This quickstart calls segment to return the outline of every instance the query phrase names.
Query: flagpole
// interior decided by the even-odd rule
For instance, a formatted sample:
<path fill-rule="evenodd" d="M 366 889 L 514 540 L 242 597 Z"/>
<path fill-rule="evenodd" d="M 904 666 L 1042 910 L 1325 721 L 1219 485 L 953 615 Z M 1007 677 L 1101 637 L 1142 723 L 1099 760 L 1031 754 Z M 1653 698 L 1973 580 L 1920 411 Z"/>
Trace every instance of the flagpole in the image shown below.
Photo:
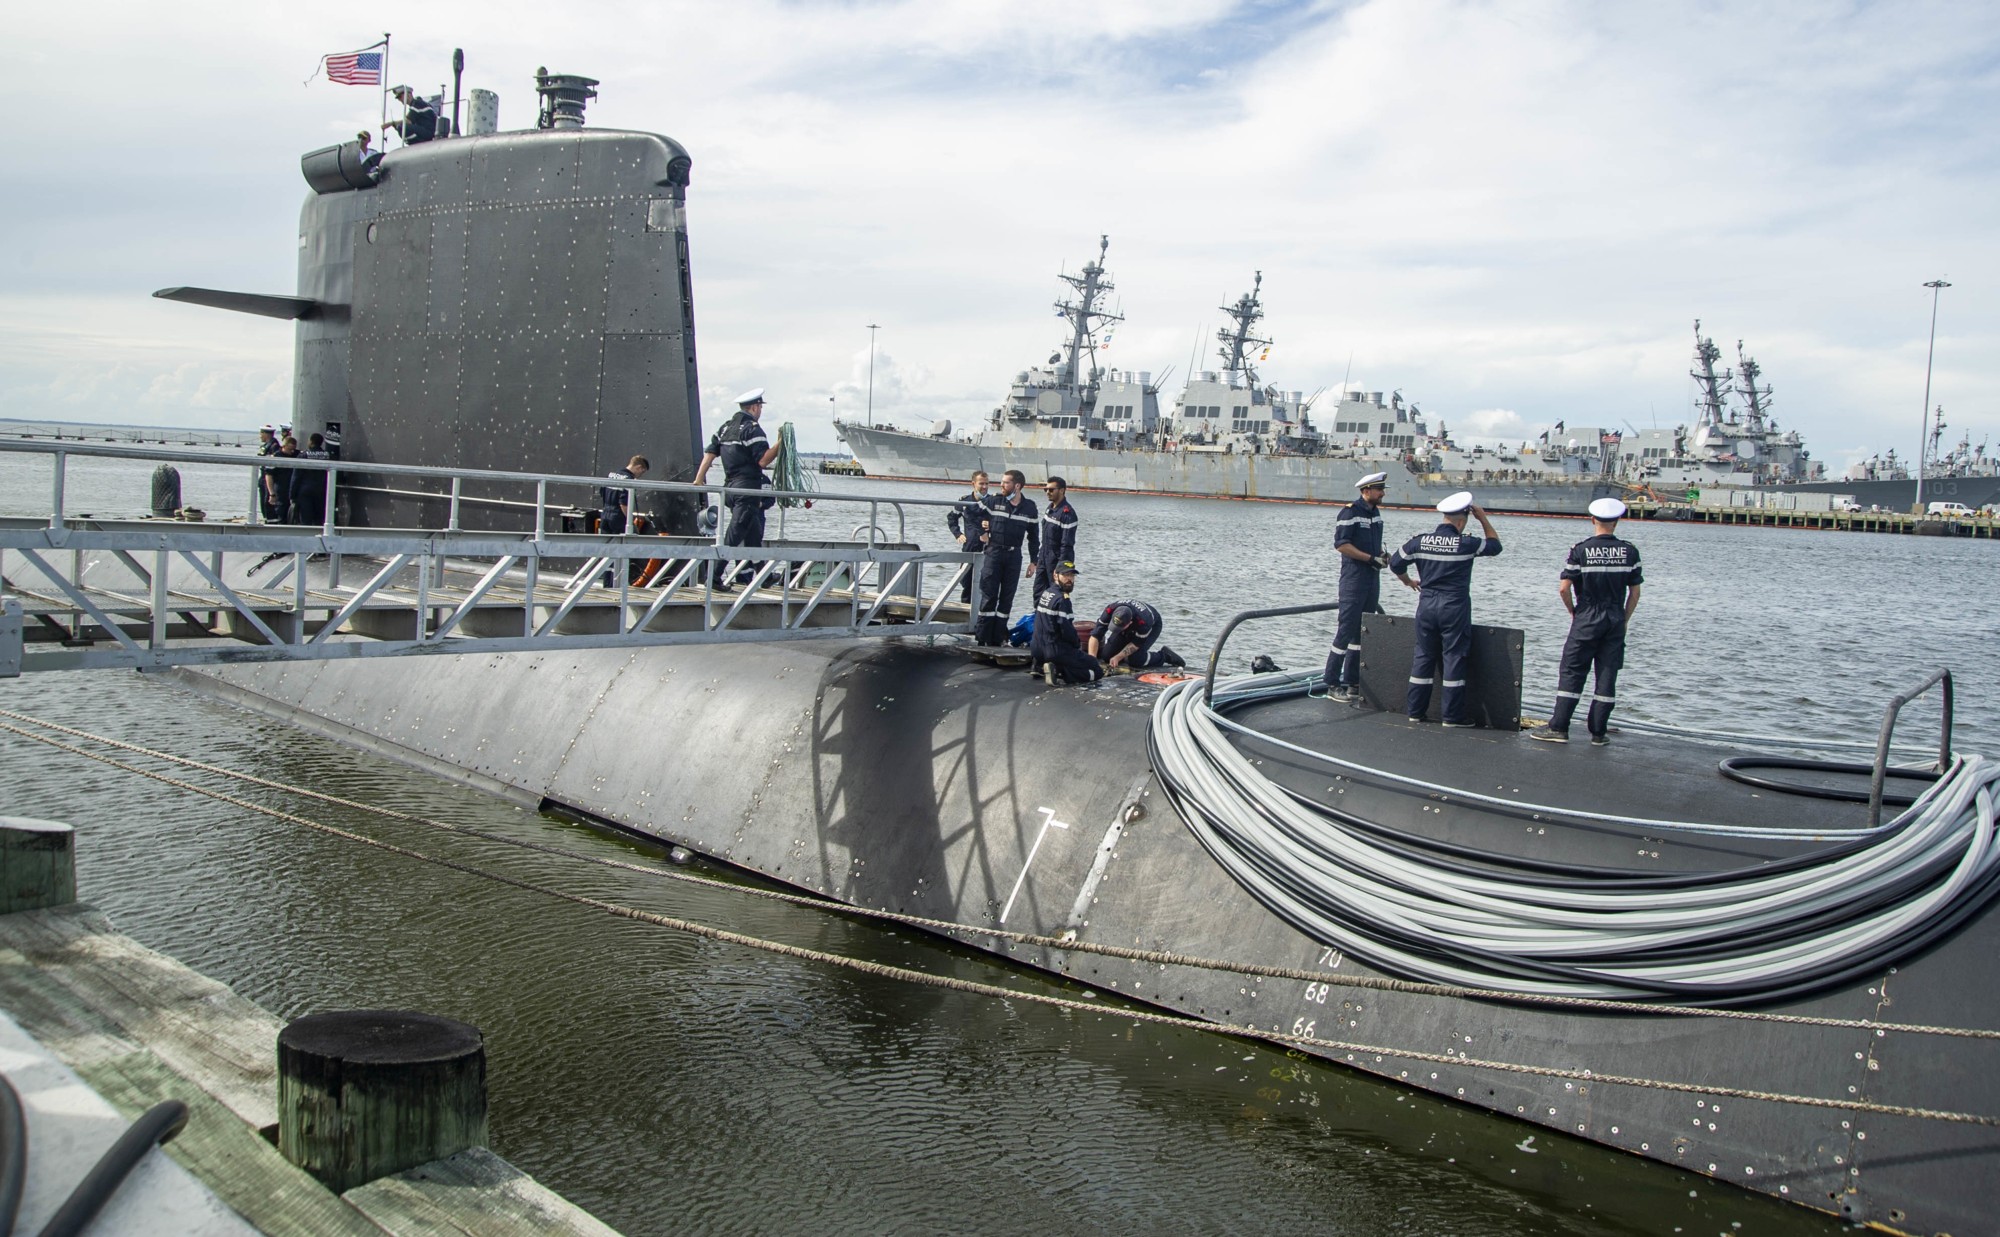
<path fill-rule="evenodd" d="M 380 87 L 381 107 L 381 128 L 377 132 L 383 135 L 383 150 L 387 149 L 386 138 L 387 108 L 388 92 L 392 83 L 388 73 L 390 50 L 390 34 L 386 31 L 382 43 L 382 66 Z"/>

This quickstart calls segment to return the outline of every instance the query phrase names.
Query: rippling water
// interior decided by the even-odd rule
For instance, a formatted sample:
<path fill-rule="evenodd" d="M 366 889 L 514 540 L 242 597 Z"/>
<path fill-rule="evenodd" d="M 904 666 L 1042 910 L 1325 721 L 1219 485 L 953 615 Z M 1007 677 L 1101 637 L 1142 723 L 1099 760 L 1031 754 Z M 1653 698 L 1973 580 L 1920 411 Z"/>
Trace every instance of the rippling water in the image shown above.
<path fill-rule="evenodd" d="M 918 987 L 661 930 L 368 849 L 0 734 L 0 812 L 69 819 L 81 828 L 79 885 L 129 934 L 231 984 L 285 1017 L 336 1007 L 409 1006 L 466 1018 L 488 1033 L 495 1149 L 626 1232 L 1300 1232 L 1350 1234 L 1816 1233 L 1834 1222 L 1628 1157 L 1221 1037 Z M 1649 579 L 1620 696 L 1636 713 L 1764 731 L 1874 730 L 1883 696 L 1942 663 L 1959 674 L 1961 746 L 2000 750 L 1989 598 L 1997 545 L 1949 540 L 1636 525 Z M 557 822 L 148 678 L 107 672 L 0 681 L 0 705 L 314 789 L 603 856 L 653 858 L 649 847 Z M 1200 654 L 1231 611 L 1329 596 L 1331 509 L 1082 494 L 1080 613 L 1126 593 L 1158 604 L 1181 651 Z M 1079 991 L 928 938 L 747 897 L 577 864 L 252 788 L 245 797 L 366 834 L 538 882 L 798 945 L 1039 991 Z M 1530 681 L 1551 685 L 1561 630 L 1554 575 L 1580 522 L 1502 518 L 1503 555 L 1476 570 L 1477 617 L 1529 628 Z M 1331 623 L 1300 621 L 1246 629 L 1224 660 L 1239 667 L 1256 651 L 1300 667 L 1322 660 Z M 142 506 L 146 469 L 96 464 L 83 508 L 110 514 Z M 33 514 L 48 507 L 33 469 L 0 457 L 0 514 Z M 187 500 L 222 513 L 243 505 L 235 480 L 184 468 Z M 845 533 L 854 516 L 829 503 L 787 519 Z M 910 532 L 942 547 L 941 518 L 911 509 Z M 1390 512 L 1395 539 L 1430 526 L 1418 513 Z M 953 496 L 955 489 L 842 482 L 918 496 Z"/>

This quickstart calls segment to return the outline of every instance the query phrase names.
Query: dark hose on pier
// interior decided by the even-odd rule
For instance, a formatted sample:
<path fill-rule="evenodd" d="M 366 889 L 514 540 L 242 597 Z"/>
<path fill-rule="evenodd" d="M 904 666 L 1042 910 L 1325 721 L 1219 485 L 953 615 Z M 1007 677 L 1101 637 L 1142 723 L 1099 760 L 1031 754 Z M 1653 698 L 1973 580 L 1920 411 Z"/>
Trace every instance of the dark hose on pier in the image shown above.
<path fill-rule="evenodd" d="M 0 1237 L 11 1237 L 24 1191 L 27 1155 L 27 1134 L 23 1110 L 17 1093 L 9 1080 L 0 1075 Z"/>
<path fill-rule="evenodd" d="M 81 1233 L 136 1166 L 153 1147 L 171 1140 L 185 1127 L 189 1114 L 187 1106 L 179 1100 L 166 1100 L 152 1107 L 128 1128 L 81 1181 L 40 1232 L 40 1237 L 73 1237 Z"/>

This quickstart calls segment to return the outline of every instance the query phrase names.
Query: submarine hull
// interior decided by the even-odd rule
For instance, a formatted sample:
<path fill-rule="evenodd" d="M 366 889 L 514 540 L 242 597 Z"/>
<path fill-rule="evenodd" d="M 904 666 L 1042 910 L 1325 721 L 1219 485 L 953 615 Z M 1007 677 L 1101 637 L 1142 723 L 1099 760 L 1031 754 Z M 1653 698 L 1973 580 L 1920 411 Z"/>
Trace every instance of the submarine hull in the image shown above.
<path fill-rule="evenodd" d="M 1942 944 L 1864 981 L 1759 1011 L 1841 1020 L 1835 1025 L 1567 1008 L 1357 986 L 1383 974 L 1294 930 L 1235 883 L 1176 814 L 1149 766 L 1145 736 L 1157 690 L 1131 679 L 1061 691 L 966 659 L 959 650 L 877 640 L 243 666 L 181 676 L 199 689 L 529 803 L 585 813 L 850 905 L 1236 963 L 1311 969 L 1322 983 L 1001 944 L 970 930 L 964 942 L 1134 999 L 1217 1023 L 1314 1036 L 1316 1055 L 1423 1090 L 1846 1218 L 1905 1231 L 1994 1232 L 1987 1182 L 2000 1167 L 2000 1141 L 1987 1126 L 1794 1103 L 1786 1095 L 1984 1114 L 2000 1112 L 1992 1041 L 1854 1025 L 1866 1021 L 1993 1030 L 2000 952 L 1990 909 Z M 1664 870 L 1712 869 L 1785 852 L 1782 844 L 1673 844 L 1615 831 L 1540 834 L 1513 821 L 1511 848 L 1591 864 L 1656 860 Z M 1595 749 L 1527 751 L 1515 732 L 1428 732 L 1459 769 L 1518 786 L 1575 771 L 1553 761 L 1613 758 Z M 1399 719 L 1302 700 L 1258 722 L 1296 740 L 1316 733 L 1352 752 L 1407 745 Z M 1721 779 L 1680 776 L 1695 758 L 1638 751 L 1643 793 L 1663 807 L 1698 813 Z M 1385 792 L 1363 806 L 1393 823 L 1471 840 L 1497 826 Z M 1262 756 L 1275 779 L 1361 796 L 1271 752 Z M 1725 811 L 1779 812 L 1740 794 Z"/>

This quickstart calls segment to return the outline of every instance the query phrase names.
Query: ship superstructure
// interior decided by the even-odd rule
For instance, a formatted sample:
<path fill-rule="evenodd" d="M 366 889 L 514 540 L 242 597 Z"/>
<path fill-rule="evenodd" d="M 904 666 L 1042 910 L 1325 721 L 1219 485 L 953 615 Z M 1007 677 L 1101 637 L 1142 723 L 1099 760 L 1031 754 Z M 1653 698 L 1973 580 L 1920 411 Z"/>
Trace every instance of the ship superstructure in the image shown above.
<path fill-rule="evenodd" d="M 1873 461 L 1865 479 L 1829 481 L 1797 431 L 1782 429 L 1772 413 L 1773 389 L 1740 340 L 1734 369 L 1695 320 L 1692 419 L 1666 428 L 1560 423 L 1517 445 L 1462 445 L 1403 395 L 1341 386 L 1325 409 L 1318 393 L 1282 389 L 1260 372 L 1274 344 L 1263 328 L 1262 271 L 1255 272 L 1251 289 L 1221 309 L 1228 321 L 1216 332 L 1218 368 L 1193 372 L 1165 414 L 1152 372 L 1099 368 L 1094 358 L 1123 316 L 1105 307 L 1114 285 L 1105 268 L 1109 236 L 1078 273 L 1059 276 L 1071 290 L 1054 306 L 1067 331 L 1048 362 L 1018 372 L 1005 398 L 975 432 L 953 436 L 950 421 L 939 420 L 927 435 L 876 425 L 835 425 L 867 474 L 893 478 L 959 481 L 975 470 L 1018 468 L 1032 476 L 1062 475 L 1074 488 L 1181 495 L 1345 503 L 1361 475 L 1388 472 L 1391 505 L 1425 505 L 1468 487 L 1495 511 L 1574 513 L 1597 497 L 1639 494 L 1674 500 L 1732 488 L 1839 493 L 1863 506 L 1907 507 L 1911 485 L 1890 461 Z M 1967 443 L 1939 463 L 1957 478 L 1985 476 L 1987 489 L 2000 490 L 1993 460 Z M 1973 507 L 1988 500 L 1976 485 L 1961 494 Z"/>

